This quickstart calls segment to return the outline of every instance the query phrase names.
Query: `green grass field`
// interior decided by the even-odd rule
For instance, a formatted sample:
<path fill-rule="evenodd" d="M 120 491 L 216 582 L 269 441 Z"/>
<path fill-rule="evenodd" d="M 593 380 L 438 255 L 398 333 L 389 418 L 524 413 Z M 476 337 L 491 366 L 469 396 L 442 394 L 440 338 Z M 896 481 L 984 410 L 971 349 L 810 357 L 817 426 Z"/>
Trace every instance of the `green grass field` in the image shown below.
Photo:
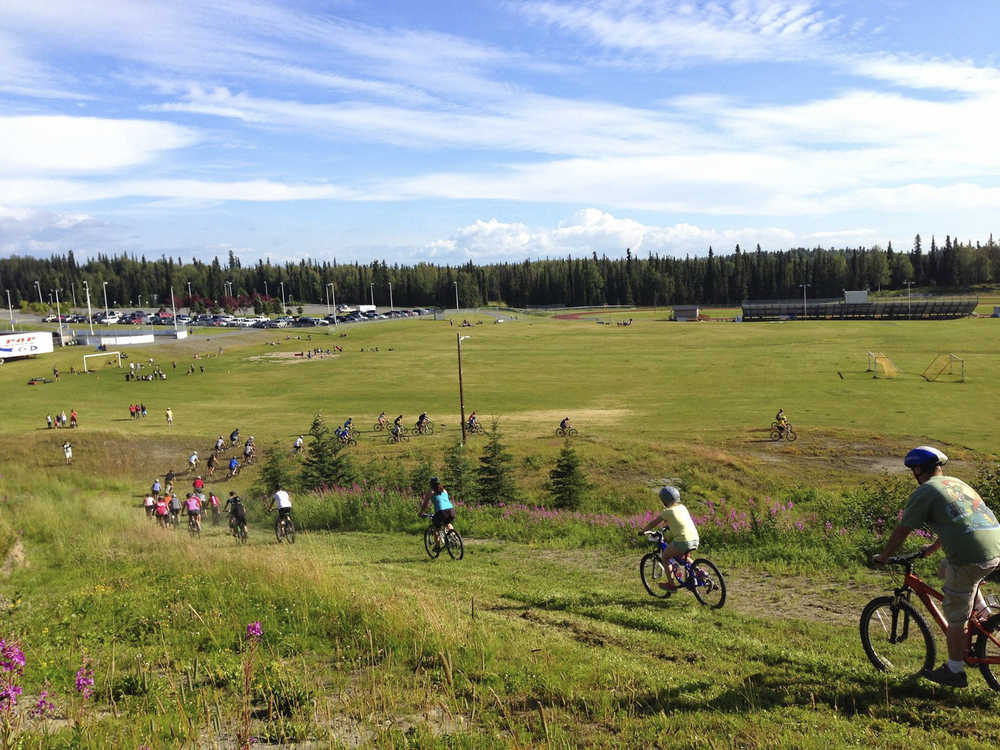
<path fill-rule="evenodd" d="M 980 465 L 994 461 L 998 321 L 903 322 L 669 323 L 664 310 L 618 311 L 604 320 L 635 319 L 629 328 L 534 314 L 496 324 L 492 315 L 475 316 L 471 329 L 428 320 L 393 321 L 343 330 L 202 331 L 187 341 L 129 350 L 129 362 L 154 360 L 167 371 L 167 381 L 129 382 L 112 366 L 81 376 L 83 349 L 74 347 L 0 368 L 0 385 L 7 396 L 0 421 L 0 542 L 9 553 L 0 583 L 4 638 L 21 642 L 26 658 L 19 709 L 32 706 L 43 689 L 55 695 L 49 720 L 22 719 L 23 747 L 235 747 L 244 727 L 264 746 L 462 748 L 527 747 L 993 747 L 1000 738 L 995 696 L 975 674 L 963 693 L 881 675 L 868 665 L 856 632 L 863 603 L 890 588 L 891 578 L 860 566 L 860 547 L 879 542 L 863 510 L 878 507 L 878 481 L 888 510 L 902 505 L 908 487 L 899 456 L 915 443 L 934 442 L 955 458 L 954 473 L 972 481 Z M 294 500 L 304 528 L 294 546 L 276 545 L 260 501 L 259 466 L 209 486 L 222 496 L 233 488 L 250 498 L 251 540 L 245 547 L 210 525 L 199 539 L 151 527 L 138 504 L 155 475 L 183 467 L 192 448 L 206 458 L 215 437 L 233 430 L 288 450 L 319 412 L 332 424 L 351 416 L 362 431 L 351 455 L 369 489 Z M 525 506 L 548 505 L 544 484 L 562 443 L 553 430 L 565 415 L 581 430 L 574 444 L 593 487 L 576 517 L 524 509 L 460 508 L 458 526 L 467 537 L 465 560 L 426 559 L 414 497 L 377 487 L 402 485 L 426 463 L 443 473 L 442 456 L 459 437 L 456 343 L 456 333 L 469 336 L 462 344 L 465 410 L 498 418 Z M 703 529 L 703 551 L 721 566 L 730 588 L 724 609 L 706 611 L 686 591 L 660 601 L 645 594 L 636 571 L 644 546 L 616 522 L 657 507 L 652 489 L 665 477 L 680 483 L 692 512 L 727 519 Z M 424 409 L 436 423 L 435 435 L 392 446 L 370 427 L 381 410 L 411 424 Z M 965 358 L 968 379 L 925 382 L 919 373 L 941 351 Z M 767 427 L 780 405 L 801 436 L 795 443 L 769 441 Z M 884 351 L 902 371 L 897 379 L 874 378 L 865 369 L 867 351 Z M 731 531 L 727 512 L 736 519 L 781 502 L 772 524 Z M 246 623 L 260 620 L 264 632 L 246 688 Z M 74 676 L 85 660 L 95 672 L 95 696 L 86 702 L 74 692 Z M 81 416 L 77 430 L 46 430 L 45 415 L 75 408 Z M 340 345 L 344 352 L 307 360 L 296 353 Z M 128 403 L 145 402 L 149 418 L 129 420 Z M 56 366 L 59 382 L 27 386 L 28 377 L 49 375 Z M 75 462 L 65 467 L 60 446 L 69 437 Z M 468 448 L 474 459 L 484 439 L 476 435 Z"/>

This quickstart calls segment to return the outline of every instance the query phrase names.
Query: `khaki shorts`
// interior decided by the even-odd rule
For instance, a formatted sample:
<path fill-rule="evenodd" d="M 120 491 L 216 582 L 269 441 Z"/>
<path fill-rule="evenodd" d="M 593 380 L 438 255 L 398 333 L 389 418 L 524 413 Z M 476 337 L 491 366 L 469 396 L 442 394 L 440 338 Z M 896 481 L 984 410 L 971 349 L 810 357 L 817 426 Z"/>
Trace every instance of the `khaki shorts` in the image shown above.
<path fill-rule="evenodd" d="M 963 565 L 955 565 L 946 560 L 941 563 L 939 570 L 940 577 L 944 579 L 942 609 L 945 618 L 949 625 L 964 625 L 973 611 L 975 596 L 980 582 L 1000 565 L 1000 557 L 987 562 Z"/>

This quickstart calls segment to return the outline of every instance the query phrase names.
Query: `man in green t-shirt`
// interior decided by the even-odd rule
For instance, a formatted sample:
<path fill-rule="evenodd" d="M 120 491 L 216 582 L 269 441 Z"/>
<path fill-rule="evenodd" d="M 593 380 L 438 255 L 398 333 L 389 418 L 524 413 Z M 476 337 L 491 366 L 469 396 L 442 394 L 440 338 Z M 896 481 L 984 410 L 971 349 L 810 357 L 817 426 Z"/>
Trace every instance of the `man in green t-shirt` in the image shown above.
<path fill-rule="evenodd" d="M 1000 565 L 1000 526 L 995 515 L 973 488 L 961 480 L 944 475 L 942 467 L 948 460 L 944 452 L 929 446 L 921 446 L 909 451 L 903 463 L 911 469 L 919 487 L 910 495 L 898 524 L 890 536 L 882 553 L 874 556 L 875 563 L 883 564 L 902 544 L 914 528 L 928 526 L 937 534 L 936 540 L 921 550 L 921 555 L 926 556 L 943 547 L 946 558 L 941 565 L 940 574 L 944 580 L 942 610 L 947 622 L 948 661 L 937 669 L 925 671 L 924 676 L 937 683 L 955 687 L 968 686 L 963 661 L 970 650 L 965 625 L 972 613 L 982 580 Z M 985 601 L 978 601 L 979 608 L 985 608 Z"/>

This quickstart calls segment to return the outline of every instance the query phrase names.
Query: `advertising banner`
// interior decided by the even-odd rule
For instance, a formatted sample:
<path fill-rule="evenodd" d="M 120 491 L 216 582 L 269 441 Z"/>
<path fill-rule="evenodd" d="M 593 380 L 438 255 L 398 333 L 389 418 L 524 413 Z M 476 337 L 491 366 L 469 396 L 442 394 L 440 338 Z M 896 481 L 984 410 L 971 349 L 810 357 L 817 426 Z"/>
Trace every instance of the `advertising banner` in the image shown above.
<path fill-rule="evenodd" d="M 53 336 L 51 332 L 24 332 L 0 334 L 0 360 L 34 355 L 53 352 Z"/>

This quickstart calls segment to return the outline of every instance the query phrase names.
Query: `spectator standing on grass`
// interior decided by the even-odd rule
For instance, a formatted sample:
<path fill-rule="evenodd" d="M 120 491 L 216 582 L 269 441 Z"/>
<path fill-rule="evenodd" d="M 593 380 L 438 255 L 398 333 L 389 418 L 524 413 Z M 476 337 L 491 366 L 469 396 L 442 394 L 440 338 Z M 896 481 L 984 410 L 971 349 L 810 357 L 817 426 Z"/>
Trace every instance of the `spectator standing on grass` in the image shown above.
<path fill-rule="evenodd" d="M 66 414 L 64 410 L 61 410 L 59 418 L 60 418 L 61 426 L 65 428 L 68 427 L 68 419 Z"/>
<path fill-rule="evenodd" d="M 70 416 L 70 427 L 74 428 L 78 426 L 78 415 L 75 409 L 71 409 Z"/>
<path fill-rule="evenodd" d="M 53 419 L 51 414 L 46 415 L 47 428 L 49 429 L 53 429 L 54 424 L 53 423 Z"/>
<path fill-rule="evenodd" d="M 134 420 L 136 417 L 136 408 L 134 404 L 130 403 L 129 407 L 130 419 Z"/>
<path fill-rule="evenodd" d="M 168 427 L 173 425 L 173 414 L 172 409 L 168 407 L 165 411 L 166 422 Z"/>
<path fill-rule="evenodd" d="M 140 404 L 139 409 L 142 418 L 148 417 L 147 416 L 147 409 L 144 403 Z"/>
<path fill-rule="evenodd" d="M 938 684 L 960 688 L 968 685 L 963 662 L 970 649 L 965 625 L 975 609 L 988 616 L 989 610 L 979 591 L 979 584 L 1000 566 L 1000 525 L 994 513 L 973 488 L 958 478 L 945 475 L 942 468 L 949 458 L 942 452 L 930 446 L 918 446 L 905 455 L 904 465 L 911 470 L 918 485 L 908 499 L 899 521 L 881 553 L 872 557 L 875 564 L 883 564 L 903 543 L 914 528 L 929 526 L 938 535 L 934 541 L 921 549 L 921 556 L 926 556 L 943 547 L 946 556 L 938 570 L 943 580 L 941 609 L 948 624 L 946 633 L 948 660 L 938 668 L 921 672 L 924 677 Z"/>
<path fill-rule="evenodd" d="M 72 464 L 73 456 L 71 443 L 65 440 L 62 447 L 64 452 L 65 462 L 68 465 Z"/>

